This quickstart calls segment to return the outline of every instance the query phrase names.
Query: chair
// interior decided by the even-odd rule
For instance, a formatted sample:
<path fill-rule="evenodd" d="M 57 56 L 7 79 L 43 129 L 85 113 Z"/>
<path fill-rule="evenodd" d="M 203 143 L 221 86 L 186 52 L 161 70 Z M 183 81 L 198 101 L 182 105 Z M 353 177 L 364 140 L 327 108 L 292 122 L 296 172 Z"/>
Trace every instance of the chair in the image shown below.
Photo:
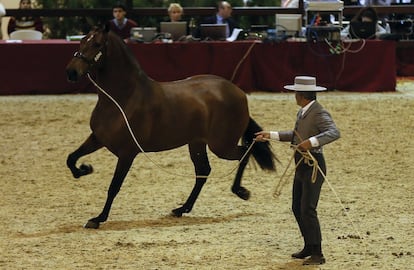
<path fill-rule="evenodd" d="M 16 30 L 18 31 L 11 32 L 10 35 L 10 39 L 15 40 L 41 40 L 42 38 L 42 34 L 40 31 L 32 30 Z"/>

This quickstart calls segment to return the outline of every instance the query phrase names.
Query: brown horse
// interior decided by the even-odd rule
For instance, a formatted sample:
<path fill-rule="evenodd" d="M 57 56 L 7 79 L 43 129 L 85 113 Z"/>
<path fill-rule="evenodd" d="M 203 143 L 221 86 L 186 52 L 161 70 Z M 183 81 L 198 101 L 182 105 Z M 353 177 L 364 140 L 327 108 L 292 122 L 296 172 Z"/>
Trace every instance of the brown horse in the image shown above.
<path fill-rule="evenodd" d="M 97 217 L 90 219 L 84 226 L 88 228 L 98 228 L 101 223 L 107 220 L 113 200 L 119 191 L 136 155 L 141 152 L 154 152 L 172 149 L 188 144 L 191 159 L 195 167 L 196 180 L 195 185 L 187 201 L 180 207 L 172 211 L 173 215 L 178 217 L 190 212 L 211 170 L 208 160 L 206 146 L 219 157 L 228 160 L 240 160 L 244 155 L 245 157 L 240 163 L 231 191 L 246 201 L 251 193 L 241 185 L 241 179 L 250 154 L 252 154 L 262 169 L 275 170 L 274 156 L 268 143 L 254 143 L 250 152 L 246 153 L 249 146 L 253 143 L 254 133 L 263 130 L 249 115 L 246 93 L 230 82 L 217 76 L 201 75 L 178 81 L 162 83 L 153 80 L 146 75 L 124 42 L 115 34 L 107 29 L 98 29 L 93 30 L 81 40 L 80 48 L 66 67 L 67 76 L 70 81 L 77 81 L 80 76 L 93 72 L 96 77 L 97 84 L 117 102 L 124 112 L 141 148 L 134 141 L 120 110 L 111 99 L 102 92 L 98 90 L 98 100 L 91 117 L 90 124 L 92 132 L 83 144 L 67 157 L 67 165 L 75 178 L 92 173 L 91 165 L 76 165 L 78 159 L 99 149 L 105 147 L 119 158 L 103 210 Z M 241 137 L 241 145 L 237 145 Z"/>

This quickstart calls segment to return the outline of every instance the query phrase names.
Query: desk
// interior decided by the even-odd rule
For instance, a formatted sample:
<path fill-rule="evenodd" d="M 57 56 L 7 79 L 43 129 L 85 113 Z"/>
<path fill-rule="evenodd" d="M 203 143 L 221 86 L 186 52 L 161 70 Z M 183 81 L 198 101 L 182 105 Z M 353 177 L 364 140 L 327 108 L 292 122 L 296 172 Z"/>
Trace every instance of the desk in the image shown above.
<path fill-rule="evenodd" d="M 399 42 L 398 41 L 397 46 L 396 52 L 397 70 L 397 75 L 400 76 L 414 76 L 414 41 L 412 40 L 403 40 Z"/>
<path fill-rule="evenodd" d="M 304 42 L 263 43 L 241 42 L 215 42 L 156 44 L 128 44 L 144 71 L 151 77 L 158 81 L 168 81 L 182 79 L 192 75 L 210 73 L 230 79 L 238 66 L 233 82 L 247 92 L 256 91 L 271 91 L 275 92 L 284 91 L 282 86 L 292 83 L 295 75 L 311 75 L 317 77 L 317 83 L 331 89 L 368 92 L 381 91 L 394 91 L 396 84 L 396 63 L 395 42 L 387 41 L 367 41 L 363 49 L 357 53 L 348 53 L 337 55 L 329 53 L 329 47 L 325 44 L 311 44 Z M 96 92 L 91 84 L 84 78 L 81 82 L 75 84 L 66 82 L 65 67 L 79 47 L 79 43 L 62 40 L 44 40 L 42 41 L 25 41 L 21 43 L 12 43 L 0 42 L 0 69 L 1 79 L 0 94 L 50 94 Z M 355 43 L 349 48 L 353 50 L 358 49 L 362 43 Z"/>

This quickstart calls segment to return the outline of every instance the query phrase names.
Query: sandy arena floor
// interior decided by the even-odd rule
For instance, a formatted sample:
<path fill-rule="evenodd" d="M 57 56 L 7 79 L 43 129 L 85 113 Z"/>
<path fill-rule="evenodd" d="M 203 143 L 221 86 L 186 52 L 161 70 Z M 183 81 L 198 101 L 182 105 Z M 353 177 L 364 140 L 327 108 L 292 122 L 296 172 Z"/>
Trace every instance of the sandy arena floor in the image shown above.
<path fill-rule="evenodd" d="M 95 173 L 77 180 L 73 179 L 65 164 L 67 155 L 81 144 L 89 133 L 89 118 L 96 101 L 96 95 L 28 96 L 0 96 L 0 170 L 2 187 L 0 193 L 0 269 L 347 269 L 412 269 L 414 264 L 414 187 L 413 180 L 414 146 L 412 139 L 414 120 L 414 93 L 413 84 L 401 82 L 396 93 L 373 93 L 369 94 L 334 92 L 320 94 L 318 99 L 332 114 L 342 133 L 341 139 L 325 147 L 329 181 L 334 191 L 325 182 L 318 210 L 324 238 L 323 245 L 327 263 L 320 267 L 303 267 L 300 260 L 292 260 L 289 255 L 302 247 L 302 241 L 290 207 L 291 178 L 279 198 L 272 197 L 273 191 L 292 154 L 288 146 L 282 143 L 271 143 L 281 162 L 276 173 L 266 173 L 258 169 L 251 163 L 246 170 L 243 184 L 253 193 L 250 201 L 242 201 L 230 192 L 233 175 L 225 177 L 238 163 L 221 160 L 210 154 L 213 171 L 192 212 L 180 219 L 168 217 L 170 211 L 185 201 L 193 186 L 192 167 L 186 147 L 166 152 L 149 154 L 158 164 L 153 164 L 142 155 L 137 157 L 113 206 L 109 220 L 98 230 L 86 230 L 81 225 L 101 211 L 116 162 L 115 157 L 104 148 L 80 160 L 94 165 Z M 256 93 L 249 96 L 251 115 L 263 128 L 276 130 L 293 128 L 297 107 L 291 94 Z M 178 177 L 173 174 L 188 174 L 188 177 Z M 334 190 L 343 204 L 339 203 Z"/>

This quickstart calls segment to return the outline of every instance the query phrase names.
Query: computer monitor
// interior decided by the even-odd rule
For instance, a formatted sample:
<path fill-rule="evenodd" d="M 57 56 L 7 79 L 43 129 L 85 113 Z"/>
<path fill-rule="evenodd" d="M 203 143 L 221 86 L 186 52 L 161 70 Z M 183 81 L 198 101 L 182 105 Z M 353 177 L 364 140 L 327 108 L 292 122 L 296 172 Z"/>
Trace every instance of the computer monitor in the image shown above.
<path fill-rule="evenodd" d="M 302 31 L 302 15 L 300 14 L 275 14 L 276 26 L 276 33 L 279 34 L 280 32 L 286 34 L 284 35 L 293 36 L 299 36 Z"/>
<path fill-rule="evenodd" d="M 373 39 L 377 36 L 375 36 L 376 30 L 376 22 L 367 22 L 355 21 L 351 21 L 349 27 L 349 34 L 351 38 L 356 39 Z"/>
<path fill-rule="evenodd" d="M 151 42 L 157 34 L 157 29 L 154 27 L 133 27 L 131 30 L 131 34 L 130 38 L 133 40 L 144 42 Z"/>
<path fill-rule="evenodd" d="M 200 24 L 200 35 L 202 39 L 222 40 L 226 40 L 227 37 L 226 32 L 227 24 Z"/>
<path fill-rule="evenodd" d="M 183 37 L 187 35 L 187 22 L 161 22 L 160 25 L 160 32 L 163 33 L 170 33 L 173 40 L 176 41 Z"/>

